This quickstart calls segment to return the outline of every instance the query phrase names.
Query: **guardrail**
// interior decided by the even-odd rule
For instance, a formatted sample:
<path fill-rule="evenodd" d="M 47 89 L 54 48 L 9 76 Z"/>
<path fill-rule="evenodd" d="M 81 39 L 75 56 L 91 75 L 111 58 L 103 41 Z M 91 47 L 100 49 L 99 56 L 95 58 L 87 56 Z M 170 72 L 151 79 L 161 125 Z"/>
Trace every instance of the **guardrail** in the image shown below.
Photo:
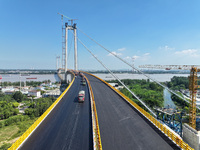
<path fill-rule="evenodd" d="M 102 146 L 101 142 L 100 131 L 99 127 L 98 118 L 97 114 L 96 107 L 94 99 L 94 97 L 93 93 L 92 88 L 89 81 L 85 75 L 84 76 L 84 77 L 87 81 L 89 88 L 90 93 L 91 105 L 92 118 L 93 130 L 93 144 L 94 150 L 102 150 Z"/>
<path fill-rule="evenodd" d="M 10 150 L 15 150 L 19 148 L 20 148 L 20 147 L 36 129 L 48 115 L 58 103 L 63 97 L 66 93 L 73 83 L 75 78 L 75 75 L 72 81 L 66 89 L 57 99 L 42 115 L 42 116 L 39 117 L 29 128 L 21 137 L 20 135 L 20 137 L 15 143 L 14 142 L 10 148 L 7 149 Z"/>
<path fill-rule="evenodd" d="M 112 89 L 123 98 L 136 109 L 145 117 L 161 131 L 173 141 L 177 145 L 184 150 L 195 150 L 192 148 L 187 144 L 179 137 L 172 132 L 168 129 L 155 118 L 152 116 L 147 112 L 139 106 L 126 96 L 118 90 L 105 81 L 98 77 L 92 74 L 88 73 L 86 73 L 93 76 L 98 79 L 104 83 Z"/>

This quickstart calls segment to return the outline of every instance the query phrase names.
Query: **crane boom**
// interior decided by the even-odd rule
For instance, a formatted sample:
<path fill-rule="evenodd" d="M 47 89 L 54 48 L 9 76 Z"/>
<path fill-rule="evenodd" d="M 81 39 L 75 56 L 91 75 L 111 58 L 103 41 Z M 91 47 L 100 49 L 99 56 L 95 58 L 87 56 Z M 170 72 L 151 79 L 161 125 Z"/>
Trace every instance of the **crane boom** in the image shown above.
<path fill-rule="evenodd" d="M 68 19 L 72 20 L 72 19 L 62 14 L 58 13 L 60 15 L 63 17 L 67 18 Z"/>
<path fill-rule="evenodd" d="M 64 17 L 70 20 L 67 20 L 71 22 L 71 25 L 73 25 L 73 21 L 75 20 L 79 20 L 77 19 L 71 19 L 71 18 L 59 13 L 57 14 L 61 15 L 62 19 Z"/>
<path fill-rule="evenodd" d="M 146 64 L 148 65 L 140 65 L 139 68 L 145 68 L 154 69 L 158 69 L 173 70 L 191 70 L 192 67 L 200 68 L 200 65 L 152 65 Z"/>

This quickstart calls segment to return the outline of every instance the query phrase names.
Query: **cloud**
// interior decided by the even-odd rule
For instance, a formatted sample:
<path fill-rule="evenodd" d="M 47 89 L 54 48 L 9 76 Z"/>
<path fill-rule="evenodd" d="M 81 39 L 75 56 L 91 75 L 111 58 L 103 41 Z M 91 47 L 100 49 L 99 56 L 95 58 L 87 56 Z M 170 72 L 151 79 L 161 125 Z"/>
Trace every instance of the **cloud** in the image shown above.
<path fill-rule="evenodd" d="M 106 56 L 113 56 L 113 54 L 119 56 L 123 55 L 121 54 L 123 53 L 118 53 L 114 51 L 110 53 Z"/>
<path fill-rule="evenodd" d="M 128 56 L 123 59 L 130 60 L 140 60 L 144 61 L 148 59 L 150 54 L 151 53 L 146 53 L 140 56 L 135 55 L 131 57 L 129 56 Z"/>
<path fill-rule="evenodd" d="M 125 48 L 122 48 L 118 49 L 118 51 L 125 51 L 127 49 Z"/>
<path fill-rule="evenodd" d="M 123 59 L 130 60 L 131 60 L 131 57 L 128 56 Z"/>
<path fill-rule="evenodd" d="M 151 54 L 149 53 L 145 53 L 144 56 L 149 56 Z"/>
<path fill-rule="evenodd" d="M 134 59 L 135 60 L 140 58 L 140 56 L 135 55 L 131 57 L 133 58 L 131 59 Z"/>
<path fill-rule="evenodd" d="M 196 57 L 200 56 L 198 53 L 198 50 L 196 49 L 186 49 L 188 50 L 176 51 L 174 54 L 182 56 L 187 55 L 187 56 Z"/>
<path fill-rule="evenodd" d="M 161 47 L 163 46 L 159 47 L 160 50 L 164 50 L 169 51 L 170 50 L 174 50 L 176 48 L 172 48 L 166 45 L 167 46 Z"/>

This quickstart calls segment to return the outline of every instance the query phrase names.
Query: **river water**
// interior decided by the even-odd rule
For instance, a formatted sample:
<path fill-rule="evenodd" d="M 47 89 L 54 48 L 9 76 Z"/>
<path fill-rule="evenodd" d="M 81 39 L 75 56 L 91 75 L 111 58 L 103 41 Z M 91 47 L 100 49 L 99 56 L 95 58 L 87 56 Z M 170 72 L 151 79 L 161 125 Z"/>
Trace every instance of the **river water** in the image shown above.
<path fill-rule="evenodd" d="M 182 77 L 187 77 L 190 75 L 188 74 L 146 74 L 149 76 L 154 79 L 155 79 L 160 82 L 164 82 L 169 81 L 175 76 Z M 122 74 L 114 74 L 120 79 L 147 79 L 147 77 L 143 76 L 145 75 L 139 74 L 134 74 L 124 73 Z M 115 78 L 113 78 L 111 74 L 93 74 L 99 77 L 104 80 L 115 80 Z"/>
<path fill-rule="evenodd" d="M 171 108 L 176 109 L 176 107 L 174 103 L 171 98 L 171 93 L 166 89 L 163 90 L 164 103 L 164 107 L 167 108 Z"/>
<path fill-rule="evenodd" d="M 21 79 L 21 82 L 30 81 L 39 81 L 50 80 L 52 82 L 59 82 L 60 80 L 57 75 L 57 74 L 33 74 L 22 76 L 19 75 L 21 74 L 2 74 L 2 76 L 1 74 L 2 78 L 1 82 L 19 82 Z M 31 78 L 33 79 L 30 79 Z"/>
<path fill-rule="evenodd" d="M 57 75 L 57 74 L 31 74 L 27 76 L 21 76 L 21 81 L 38 81 L 51 80 L 52 82 L 59 81 L 60 81 Z M 158 80 L 156 81 L 163 82 L 170 81 L 172 77 L 177 76 L 184 77 L 188 77 L 189 74 L 147 74 L 152 78 Z M 123 73 L 121 74 L 114 74 L 120 79 L 146 79 L 148 78 L 141 74 L 135 74 Z M 6 82 L 4 81 L 11 82 L 19 82 L 20 80 L 20 74 L 1 74 L 2 78 L 1 82 Z M 113 75 L 107 74 L 93 74 L 99 77 L 104 80 L 116 80 L 111 76 Z M 36 79 L 26 79 L 28 78 L 38 78 Z"/>
<path fill-rule="evenodd" d="M 36 74 L 31 74 L 28 76 L 21 76 L 21 81 L 38 81 L 51 80 L 52 82 L 59 81 L 60 81 L 56 74 L 44 74 L 40 75 Z M 149 74 L 147 75 L 154 79 L 155 79 L 160 82 L 170 81 L 173 76 L 189 77 L 187 76 L 190 74 Z M 114 74 L 120 79 L 146 79 L 148 78 L 143 75 L 139 74 L 134 74 L 125 73 L 121 74 Z M 19 82 L 20 80 L 20 75 L 18 74 L 1 74 L 2 78 L 1 82 L 6 82 L 4 81 L 11 82 Z M 116 80 L 111 76 L 113 75 L 107 74 L 93 74 L 103 79 L 104 80 Z M 26 79 L 28 78 L 38 78 L 36 79 Z"/>

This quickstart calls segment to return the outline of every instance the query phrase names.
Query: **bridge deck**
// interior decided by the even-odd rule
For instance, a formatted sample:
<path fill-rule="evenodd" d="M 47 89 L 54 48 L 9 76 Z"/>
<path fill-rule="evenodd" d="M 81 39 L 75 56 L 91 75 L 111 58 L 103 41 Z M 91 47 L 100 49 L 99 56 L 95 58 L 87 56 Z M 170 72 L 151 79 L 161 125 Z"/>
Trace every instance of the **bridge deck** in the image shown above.
<path fill-rule="evenodd" d="M 31 149 L 38 150 L 58 150 L 56 149 L 62 150 L 69 149 L 73 150 L 88 149 L 92 149 L 93 147 L 92 125 L 91 114 L 90 102 L 89 98 L 89 94 L 87 86 L 81 86 L 81 78 L 77 77 L 74 82 L 74 83 L 64 97 L 49 115 L 36 130 L 28 139 L 19 150 Z M 78 103 L 78 98 L 77 98 L 79 90 L 85 90 L 86 97 L 85 103 Z"/>
<path fill-rule="evenodd" d="M 180 149 L 173 143 L 147 120 L 144 118 L 133 108 L 126 102 L 117 94 L 101 81 L 93 76 L 86 74 L 91 84 L 93 90 L 95 102 L 96 104 L 99 123 L 101 137 L 102 145 L 103 150 L 109 150 L 113 149 L 118 150 L 131 150 L 129 149 L 145 150 L 149 149 L 156 150 L 161 150 Z"/>

